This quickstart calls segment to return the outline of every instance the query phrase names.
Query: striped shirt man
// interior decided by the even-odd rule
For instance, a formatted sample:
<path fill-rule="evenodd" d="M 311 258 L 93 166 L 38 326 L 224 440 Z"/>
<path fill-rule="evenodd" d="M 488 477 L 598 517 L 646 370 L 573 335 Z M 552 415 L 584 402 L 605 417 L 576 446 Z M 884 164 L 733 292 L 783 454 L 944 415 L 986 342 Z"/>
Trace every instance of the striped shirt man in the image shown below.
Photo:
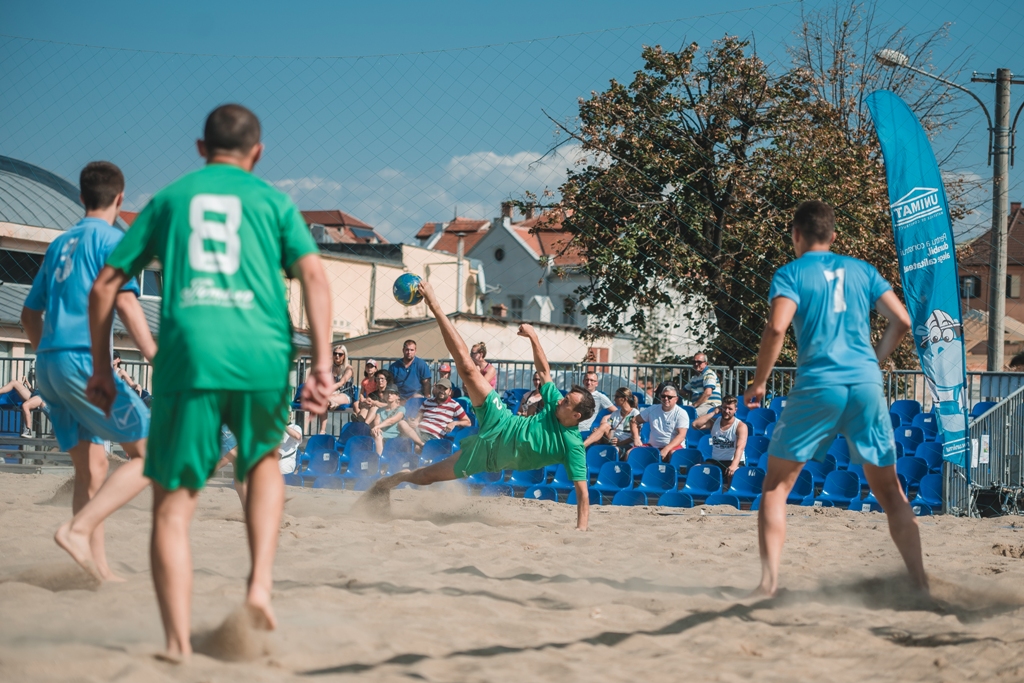
<path fill-rule="evenodd" d="M 432 397 L 423 402 L 419 416 L 419 429 L 424 435 L 433 438 L 441 438 L 447 433 L 446 429 L 449 423 L 469 419 L 459 402 L 449 397 L 446 401 L 440 403 Z"/>
<path fill-rule="evenodd" d="M 685 387 L 690 394 L 691 403 L 697 410 L 698 415 L 702 415 L 721 405 L 722 395 L 720 383 L 716 373 L 708 366 L 706 355 L 700 353 L 695 355 L 693 363 L 695 373 Z"/>

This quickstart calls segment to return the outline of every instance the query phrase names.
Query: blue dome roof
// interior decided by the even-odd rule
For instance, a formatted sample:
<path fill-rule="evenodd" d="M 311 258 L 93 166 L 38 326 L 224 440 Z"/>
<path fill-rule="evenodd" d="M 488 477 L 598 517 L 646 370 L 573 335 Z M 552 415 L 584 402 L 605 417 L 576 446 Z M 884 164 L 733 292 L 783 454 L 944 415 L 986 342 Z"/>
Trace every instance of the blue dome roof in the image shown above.
<path fill-rule="evenodd" d="M 84 214 L 84 208 L 80 202 L 78 188 L 59 176 L 32 164 L 0 155 L 0 221 L 32 226 L 64 230 L 78 222 Z"/>

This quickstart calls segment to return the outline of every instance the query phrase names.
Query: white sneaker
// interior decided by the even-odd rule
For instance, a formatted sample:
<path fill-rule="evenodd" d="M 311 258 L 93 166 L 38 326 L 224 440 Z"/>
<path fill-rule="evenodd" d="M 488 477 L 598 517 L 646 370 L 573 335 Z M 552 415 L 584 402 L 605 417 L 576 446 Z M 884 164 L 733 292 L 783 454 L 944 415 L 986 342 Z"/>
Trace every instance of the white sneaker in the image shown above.
<path fill-rule="evenodd" d="M 34 435 L 31 429 L 25 429 L 21 434 L 22 439 L 23 438 L 30 438 Z"/>

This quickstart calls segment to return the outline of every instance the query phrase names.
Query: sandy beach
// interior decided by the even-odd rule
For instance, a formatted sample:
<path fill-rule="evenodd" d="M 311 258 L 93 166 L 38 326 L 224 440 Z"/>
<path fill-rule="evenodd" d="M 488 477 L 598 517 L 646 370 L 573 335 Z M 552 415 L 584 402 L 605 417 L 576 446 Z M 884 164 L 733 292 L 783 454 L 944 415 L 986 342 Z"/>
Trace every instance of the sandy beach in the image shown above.
<path fill-rule="evenodd" d="M 240 507 L 234 491 L 218 481 L 205 490 L 192 528 L 195 575 L 193 640 L 202 651 L 186 666 L 158 661 L 163 639 L 147 561 L 150 495 L 147 491 L 106 523 L 109 565 L 128 582 L 96 587 L 52 541 L 52 532 L 71 513 L 66 480 L 55 476 L 0 474 L 0 681 L 261 681 L 300 680 L 557 681 L 695 680 L 710 681 L 1024 681 L 1024 519 L 1011 517 L 972 520 L 937 517 L 921 519 L 927 565 L 938 601 L 924 601 L 911 595 L 882 515 L 791 507 L 783 571 L 784 595 L 772 600 L 744 599 L 759 577 L 755 515 L 726 508 L 668 509 L 595 507 L 588 534 L 574 531 L 574 507 L 548 502 L 467 497 L 456 484 L 430 491 L 396 491 L 390 519 L 369 519 L 351 511 L 359 493 L 290 488 L 275 571 L 275 607 L 281 628 L 272 634 L 250 631 L 238 611 L 249 564 Z"/>

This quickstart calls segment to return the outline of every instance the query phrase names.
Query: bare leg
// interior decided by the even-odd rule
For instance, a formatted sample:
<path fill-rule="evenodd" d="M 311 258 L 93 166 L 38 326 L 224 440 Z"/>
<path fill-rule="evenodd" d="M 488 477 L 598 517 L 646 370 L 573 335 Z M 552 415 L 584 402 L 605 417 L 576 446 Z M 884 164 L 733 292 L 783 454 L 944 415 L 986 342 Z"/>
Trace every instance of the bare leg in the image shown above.
<path fill-rule="evenodd" d="M 191 655 L 190 630 L 190 618 L 193 572 L 189 536 L 189 526 L 198 502 L 198 491 L 181 488 L 170 492 L 154 482 L 154 497 L 153 526 L 151 540 L 151 561 L 153 577 L 166 638 L 166 656 L 173 660 L 186 659 Z"/>
<path fill-rule="evenodd" d="M 778 591 L 778 575 L 782 549 L 785 541 L 786 531 L 786 500 L 804 464 L 770 456 L 768 470 L 762 488 L 762 500 L 760 506 L 758 519 L 760 556 L 762 567 L 762 577 L 760 585 L 753 593 L 772 597 Z"/>
<path fill-rule="evenodd" d="M 895 466 L 881 467 L 865 464 L 864 471 L 870 487 L 887 515 L 890 534 L 900 553 L 915 585 L 926 593 L 929 587 L 927 575 L 924 568 L 919 530 L 916 518 L 897 478 Z"/>
<path fill-rule="evenodd" d="M 77 515 L 79 511 L 83 509 L 104 483 L 108 468 L 107 458 L 102 446 L 88 441 L 81 441 L 69 450 L 75 471 L 73 498 L 73 514 Z M 103 529 L 101 524 L 94 529 L 84 545 L 85 551 L 81 559 L 72 554 L 73 558 L 89 573 L 102 580 L 103 576 L 92 558 L 105 556 Z"/>
<path fill-rule="evenodd" d="M 12 390 L 16 391 L 25 402 L 31 398 L 31 392 L 24 383 L 24 377 L 23 380 L 13 380 L 0 387 L 0 394 L 6 393 Z"/>
<path fill-rule="evenodd" d="M 397 427 L 400 433 L 414 441 L 417 446 L 422 447 L 425 442 L 420 436 L 417 430 L 410 425 L 407 421 L 403 420 L 397 423 Z"/>
<path fill-rule="evenodd" d="M 276 628 L 276 621 L 271 606 L 272 571 L 284 505 L 284 485 L 278 464 L 278 453 L 276 447 L 249 470 L 247 481 L 249 492 L 246 503 L 246 520 L 252 563 L 252 570 L 249 578 L 246 604 L 257 619 L 257 625 L 269 630 Z"/>
<path fill-rule="evenodd" d="M 407 482 L 420 486 L 427 485 L 443 481 L 450 481 L 456 479 L 454 468 L 456 463 L 461 455 L 461 450 L 446 459 L 411 471 L 406 470 L 381 479 L 371 488 L 368 494 L 380 495 L 392 489 L 402 483 Z"/>
<path fill-rule="evenodd" d="M 79 510 L 72 519 L 61 526 L 55 534 L 55 542 L 67 552 L 84 568 L 94 565 L 103 580 L 120 580 L 108 567 L 104 553 L 102 524 L 107 517 L 135 497 L 148 485 L 149 481 L 143 474 L 146 440 L 121 444 L 130 460 L 115 471 L 86 505 Z M 99 446 L 104 464 L 107 456 Z M 98 535 L 98 547 L 95 539 Z"/>

